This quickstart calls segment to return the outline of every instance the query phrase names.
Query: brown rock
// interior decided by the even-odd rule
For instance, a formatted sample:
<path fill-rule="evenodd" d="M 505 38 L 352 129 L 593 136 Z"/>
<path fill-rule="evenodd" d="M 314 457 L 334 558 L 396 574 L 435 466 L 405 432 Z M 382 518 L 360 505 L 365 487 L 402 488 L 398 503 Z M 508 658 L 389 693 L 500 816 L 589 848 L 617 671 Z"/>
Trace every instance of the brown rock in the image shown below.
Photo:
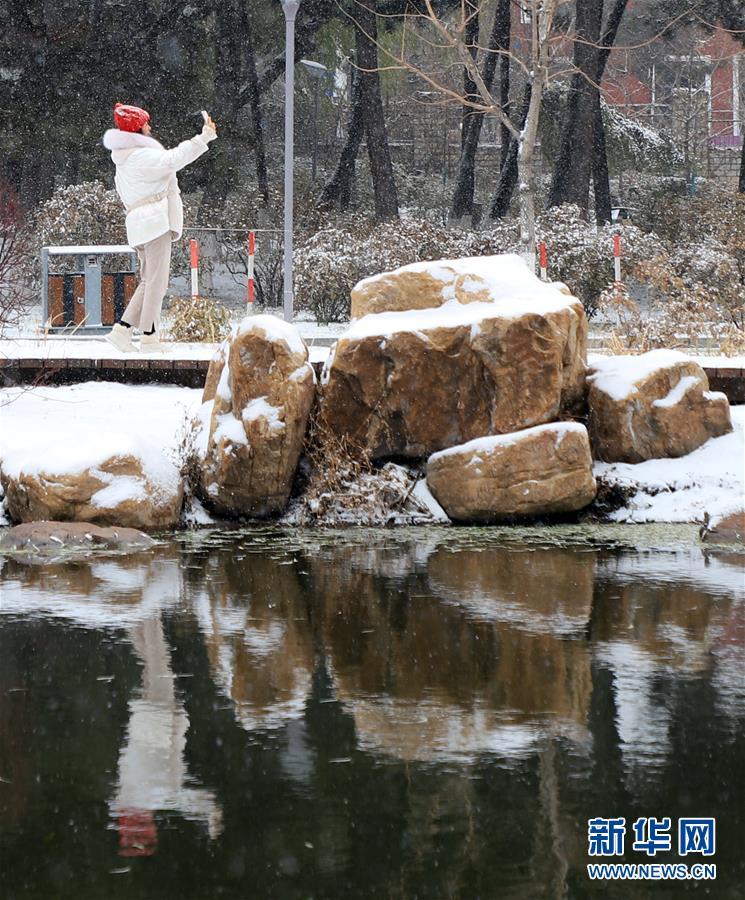
<path fill-rule="evenodd" d="M 721 520 L 706 533 L 703 540 L 710 543 L 717 544 L 731 543 L 745 545 L 745 512 L 737 512 L 726 517 Z"/>
<path fill-rule="evenodd" d="M 584 426 L 574 423 L 553 423 L 502 436 L 478 439 L 433 455 L 427 463 L 427 483 L 432 493 L 453 521 L 492 522 L 580 510 L 592 502 L 596 493 L 588 435 Z"/>
<path fill-rule="evenodd" d="M 393 330 L 406 325 L 406 312 L 359 320 L 338 342 L 324 377 L 323 414 L 328 427 L 370 451 L 373 457 L 399 456 L 418 457 L 486 435 L 505 433 L 554 420 L 583 405 L 587 323 L 581 303 L 554 290 L 552 302 L 535 305 L 542 311 L 509 314 L 509 305 L 494 304 L 493 310 L 464 306 L 461 312 L 451 307 L 420 313 L 407 330 Z"/>
<path fill-rule="evenodd" d="M 210 361 L 205 381 L 202 398 L 202 403 L 208 402 L 214 399 L 216 391 L 226 360 L 227 354 L 228 342 L 224 341 L 220 346 L 215 353 Z"/>
<path fill-rule="evenodd" d="M 706 374 L 697 362 L 676 351 L 658 350 L 639 356 L 611 357 L 596 364 L 588 379 L 589 428 L 593 451 L 596 458 L 608 462 L 638 463 L 648 459 L 684 456 L 697 448 L 710 438 L 720 436 L 732 430 L 728 400 L 724 394 L 710 392 Z"/>
<path fill-rule="evenodd" d="M 429 262 L 412 264 L 362 280 L 351 291 L 351 312 L 353 319 L 369 314 L 389 311 L 412 310 L 438 307 L 454 297 L 459 303 L 488 302 L 491 298 L 489 285 L 481 276 L 457 271 L 457 263 L 466 261 L 455 261 L 436 264 Z"/>
<path fill-rule="evenodd" d="M 140 549 L 154 545 L 154 541 L 146 534 L 136 529 L 123 527 L 100 527 L 89 522 L 72 522 L 36 521 L 15 526 L 0 537 L 0 551 L 7 552 L 19 551 L 52 552 L 75 549 Z"/>
<path fill-rule="evenodd" d="M 172 528 L 178 524 L 183 496 L 183 487 L 174 468 L 174 476 L 168 484 L 157 483 L 146 474 L 140 460 L 131 455 L 110 457 L 99 465 L 79 472 L 63 473 L 40 472 L 31 474 L 22 472 L 16 477 L 2 476 L 9 516 L 12 521 L 24 523 L 40 521 L 72 521 L 124 527 L 151 529 Z"/>
<path fill-rule="evenodd" d="M 264 517 L 281 513 L 286 505 L 303 444 L 309 413 L 314 399 L 315 379 L 306 348 L 295 328 L 272 316 L 261 315 L 247 318 L 229 344 L 226 363 L 216 389 L 206 456 L 201 473 L 202 490 L 209 505 L 222 515 Z"/>

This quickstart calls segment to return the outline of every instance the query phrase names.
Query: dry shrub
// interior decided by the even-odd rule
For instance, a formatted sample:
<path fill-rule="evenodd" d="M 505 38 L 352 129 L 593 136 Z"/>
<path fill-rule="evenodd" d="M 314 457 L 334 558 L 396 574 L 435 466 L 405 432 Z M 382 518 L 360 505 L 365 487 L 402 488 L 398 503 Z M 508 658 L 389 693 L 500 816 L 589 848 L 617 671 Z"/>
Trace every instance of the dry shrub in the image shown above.
<path fill-rule="evenodd" d="M 304 455 L 310 467 L 311 473 L 304 495 L 304 501 L 312 512 L 323 512 L 333 499 L 346 491 L 359 480 L 361 475 L 373 472 L 372 463 L 368 452 L 346 435 L 340 435 L 329 427 L 320 406 L 316 405 L 311 414 L 304 449 Z M 363 498 L 351 498 L 353 503 L 357 499 Z"/>
<path fill-rule="evenodd" d="M 600 297 L 599 308 L 616 321 L 608 342 L 609 349 L 616 355 L 644 353 L 656 346 L 652 341 L 649 319 L 642 316 L 640 309 L 636 302 L 630 298 L 627 286 L 623 283 L 615 282 L 604 290 Z"/>
<path fill-rule="evenodd" d="M 305 459 L 310 468 L 310 475 L 299 497 L 294 500 L 283 518 L 283 523 L 299 526 L 335 526 L 347 524 L 374 526 L 393 524 L 414 524 L 433 520 L 431 513 L 412 493 L 420 475 L 389 462 L 378 469 L 372 462 L 368 453 L 348 437 L 336 434 L 325 421 L 321 410 L 317 406 L 312 413 L 305 448 Z"/>
<path fill-rule="evenodd" d="M 24 223 L 23 211 L 16 191 L 5 181 L 0 181 L 0 336 L 6 328 L 18 327 L 27 311 L 28 304 L 31 298 L 29 289 L 30 271 L 32 256 L 32 238 L 31 231 Z"/>
<path fill-rule="evenodd" d="M 171 340 L 178 342 L 197 342 L 218 343 L 228 335 L 230 327 L 230 314 L 227 308 L 211 298 L 203 297 L 175 297 L 170 300 L 168 322 L 168 328 Z"/>

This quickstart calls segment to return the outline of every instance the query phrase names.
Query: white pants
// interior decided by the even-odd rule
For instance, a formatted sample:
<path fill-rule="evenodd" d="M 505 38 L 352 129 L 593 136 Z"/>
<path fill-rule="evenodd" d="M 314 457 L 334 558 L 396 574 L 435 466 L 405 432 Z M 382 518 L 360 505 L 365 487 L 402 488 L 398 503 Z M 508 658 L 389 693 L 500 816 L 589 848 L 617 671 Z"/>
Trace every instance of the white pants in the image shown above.
<path fill-rule="evenodd" d="M 163 299 L 169 285 L 171 249 L 171 231 L 136 248 L 138 254 L 140 282 L 122 316 L 123 321 L 143 332 L 152 330 L 153 326 L 159 325 Z"/>

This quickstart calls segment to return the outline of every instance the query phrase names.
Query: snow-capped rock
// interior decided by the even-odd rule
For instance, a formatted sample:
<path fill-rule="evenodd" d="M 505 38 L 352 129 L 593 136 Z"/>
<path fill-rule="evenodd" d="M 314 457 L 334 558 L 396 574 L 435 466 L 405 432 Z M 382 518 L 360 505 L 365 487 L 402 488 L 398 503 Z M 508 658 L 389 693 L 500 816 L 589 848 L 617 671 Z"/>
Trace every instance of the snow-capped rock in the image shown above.
<path fill-rule="evenodd" d="M 206 453 L 201 472 L 201 485 L 205 502 L 217 512 L 224 515 L 262 517 L 281 513 L 285 508 L 302 449 L 307 423 L 315 392 L 315 376 L 306 347 L 295 327 L 273 316 L 262 315 L 247 318 L 237 327 L 224 353 L 225 359 L 217 379 L 220 358 L 215 359 L 212 382 L 216 382 Z"/>
<path fill-rule="evenodd" d="M 175 465 L 169 477 L 153 479 L 142 460 L 129 454 L 111 456 L 94 466 L 77 471 L 60 472 L 51 470 L 7 472 L 3 475 L 7 506 L 11 520 L 24 523 L 49 520 L 83 522 L 141 529 L 172 529 L 178 524 L 183 496 L 183 488 Z M 170 465 L 164 460 L 164 468 Z"/>
<path fill-rule="evenodd" d="M 391 456 L 421 457 L 481 436 L 505 433 L 554 420 L 583 402 L 587 324 L 580 302 L 556 286 L 541 283 L 516 256 L 458 260 L 459 272 L 452 282 L 440 281 L 439 304 L 432 308 L 367 315 L 352 324 L 338 342 L 323 374 L 323 416 L 332 431 L 349 437 L 376 458 Z M 470 284 L 476 301 L 463 305 L 455 294 L 456 281 L 461 292 Z M 444 263 L 417 264 L 436 282 Z"/>
<path fill-rule="evenodd" d="M 720 436 L 732 430 L 729 404 L 724 394 L 710 391 L 707 376 L 699 364 L 684 354 L 673 350 L 657 350 L 638 356 L 617 356 L 595 361 L 588 379 L 589 428 L 594 456 L 601 461 L 637 463 L 650 459 L 683 456 L 693 451 L 710 438 Z"/>
<path fill-rule="evenodd" d="M 579 423 L 557 422 L 499 436 L 481 438 L 431 455 L 427 465 L 427 483 L 434 496 L 453 521 L 492 522 L 579 510 L 591 503 L 596 494 L 589 440 L 586 429 Z"/>
<path fill-rule="evenodd" d="M 173 528 L 178 524 L 183 495 L 177 447 L 179 425 L 187 414 L 195 393 L 187 389 L 158 386 L 127 386 L 105 383 L 86 383 L 63 388 L 9 389 L 3 409 L 0 445 L 0 476 L 5 492 L 8 517 L 13 523 L 52 520 L 138 528 L 147 530 Z"/>

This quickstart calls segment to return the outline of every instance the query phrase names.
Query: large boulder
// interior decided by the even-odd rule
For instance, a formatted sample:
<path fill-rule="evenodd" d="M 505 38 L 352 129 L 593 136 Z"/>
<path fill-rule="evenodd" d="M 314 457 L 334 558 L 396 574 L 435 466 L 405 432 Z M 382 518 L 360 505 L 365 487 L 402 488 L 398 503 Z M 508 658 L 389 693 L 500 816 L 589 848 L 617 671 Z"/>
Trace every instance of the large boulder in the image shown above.
<path fill-rule="evenodd" d="M 174 528 L 179 521 L 183 497 L 183 487 L 177 466 L 157 452 L 146 461 L 132 453 L 109 457 L 97 465 L 68 471 L 55 470 L 52 455 L 47 470 L 3 471 L 2 480 L 10 521 L 25 523 L 48 520 L 91 523 L 103 526 L 117 526 L 151 530 Z"/>
<path fill-rule="evenodd" d="M 555 286 L 541 283 L 516 256 L 457 261 L 461 269 L 460 291 L 471 283 L 476 301 L 464 305 L 454 296 L 438 308 L 367 315 L 353 324 L 338 342 L 323 374 L 323 418 L 330 429 L 361 446 L 377 458 L 391 456 L 421 457 L 477 437 L 510 432 L 554 420 L 583 404 L 587 330 L 586 318 L 580 301 Z M 464 272 L 469 262 L 477 276 L 469 283 Z M 430 265 L 432 273 L 439 272 L 440 263 Z"/>
<path fill-rule="evenodd" d="M 657 350 L 638 356 L 617 356 L 595 361 L 588 377 L 589 432 L 595 457 L 606 462 L 638 463 L 653 458 L 680 457 L 692 452 L 710 438 L 720 436 L 733 430 L 728 401 L 724 394 L 709 391 L 708 379 L 700 365 L 679 351 Z"/>
<path fill-rule="evenodd" d="M 314 399 L 315 374 L 309 361 L 307 348 L 294 327 L 273 316 L 261 315 L 246 318 L 237 329 L 229 344 L 215 392 L 205 458 L 201 469 L 201 486 L 206 500 L 217 513 L 232 516 L 265 517 L 281 513 L 285 508 L 302 448 L 309 415 Z"/>
<path fill-rule="evenodd" d="M 469 522 L 492 522 L 576 511 L 590 504 L 597 493 L 587 430 L 579 423 L 557 422 L 505 435 L 482 438 L 433 454 L 427 464 L 427 483 L 432 493 L 452 520 Z"/>

